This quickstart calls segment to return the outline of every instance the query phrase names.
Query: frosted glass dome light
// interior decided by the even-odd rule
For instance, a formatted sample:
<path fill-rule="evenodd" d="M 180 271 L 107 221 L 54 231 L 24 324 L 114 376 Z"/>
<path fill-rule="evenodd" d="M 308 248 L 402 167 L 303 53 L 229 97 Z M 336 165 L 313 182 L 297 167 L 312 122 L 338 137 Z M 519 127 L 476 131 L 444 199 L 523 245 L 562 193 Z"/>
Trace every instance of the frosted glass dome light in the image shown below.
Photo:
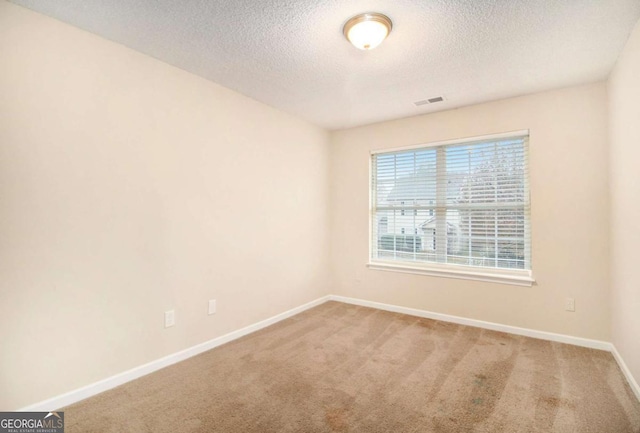
<path fill-rule="evenodd" d="M 346 38 L 357 48 L 363 50 L 370 50 L 381 44 L 391 31 L 392 27 L 392 22 L 387 16 L 377 13 L 364 13 L 353 17 L 345 24 L 343 31 Z"/>

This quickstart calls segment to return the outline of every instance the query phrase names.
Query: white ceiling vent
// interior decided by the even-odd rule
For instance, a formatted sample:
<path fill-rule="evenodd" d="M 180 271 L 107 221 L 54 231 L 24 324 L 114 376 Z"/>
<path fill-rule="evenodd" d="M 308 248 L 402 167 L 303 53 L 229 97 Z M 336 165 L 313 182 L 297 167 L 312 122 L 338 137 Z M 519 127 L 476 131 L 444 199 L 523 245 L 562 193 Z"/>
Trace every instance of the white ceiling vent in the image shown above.
<path fill-rule="evenodd" d="M 443 96 L 437 96 L 439 97 L 434 97 L 414 102 L 415 106 L 421 106 L 435 103 L 442 102 L 445 100 Z"/>

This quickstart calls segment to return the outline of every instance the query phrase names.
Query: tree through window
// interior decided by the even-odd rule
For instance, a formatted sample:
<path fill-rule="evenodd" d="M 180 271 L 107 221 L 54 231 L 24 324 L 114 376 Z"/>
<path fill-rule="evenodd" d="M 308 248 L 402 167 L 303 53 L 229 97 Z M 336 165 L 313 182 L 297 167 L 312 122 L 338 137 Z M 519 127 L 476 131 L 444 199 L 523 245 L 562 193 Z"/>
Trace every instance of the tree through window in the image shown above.
<path fill-rule="evenodd" d="M 410 149 L 372 154 L 372 224 L 371 261 L 422 266 L 439 265 L 496 269 L 530 270 L 530 210 L 528 180 L 528 135 L 524 133 L 414 147 Z"/>

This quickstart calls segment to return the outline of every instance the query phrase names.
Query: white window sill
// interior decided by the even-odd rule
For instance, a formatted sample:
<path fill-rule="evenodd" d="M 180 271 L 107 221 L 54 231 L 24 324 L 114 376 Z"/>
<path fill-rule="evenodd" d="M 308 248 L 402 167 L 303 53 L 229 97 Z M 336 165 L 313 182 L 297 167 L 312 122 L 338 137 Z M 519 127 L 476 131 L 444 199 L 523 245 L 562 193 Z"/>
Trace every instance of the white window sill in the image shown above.
<path fill-rule="evenodd" d="M 366 265 L 369 269 L 440 277 L 479 281 L 522 286 L 531 287 L 535 281 L 532 276 L 531 271 L 519 270 L 497 270 L 482 268 L 478 268 L 456 265 L 448 265 L 436 264 L 425 266 L 412 266 L 411 264 L 380 262 L 371 262 Z"/>

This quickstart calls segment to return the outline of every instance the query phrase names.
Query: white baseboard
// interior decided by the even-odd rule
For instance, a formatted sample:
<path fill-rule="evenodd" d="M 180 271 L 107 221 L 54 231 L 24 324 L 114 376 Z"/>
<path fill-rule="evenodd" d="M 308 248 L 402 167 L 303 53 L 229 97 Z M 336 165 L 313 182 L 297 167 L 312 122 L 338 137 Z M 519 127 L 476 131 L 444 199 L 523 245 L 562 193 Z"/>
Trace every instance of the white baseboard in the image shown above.
<path fill-rule="evenodd" d="M 612 344 L 604 341 L 587 339 L 578 337 L 529 329 L 472 319 L 405 307 L 353 298 L 346 297 L 342 296 L 330 295 L 330 300 L 356 305 L 368 307 L 420 317 L 487 329 L 518 335 L 558 342 L 602 350 L 611 351 Z"/>
<path fill-rule="evenodd" d="M 472 319 L 404 307 L 342 296 L 330 295 L 329 300 L 394 312 L 459 324 L 493 330 L 523 336 L 569 344 L 611 352 L 635 395 L 640 402 L 640 387 L 628 368 L 620 354 L 612 343 L 604 341 L 588 339 L 566 335 L 534 330 Z"/>
<path fill-rule="evenodd" d="M 64 407 L 113 388 L 171 365 L 247 335 L 324 303 L 329 300 L 329 296 L 325 296 L 267 319 L 197 345 L 148 363 L 86 386 L 46 400 L 30 405 L 18 411 L 51 411 Z"/>
<path fill-rule="evenodd" d="M 328 295 L 267 319 L 200 344 L 83 387 L 20 409 L 18 411 L 50 411 L 64 407 L 95 395 L 194 356 L 264 328 L 331 300 L 356 305 L 415 316 L 487 329 L 535 338 L 558 342 L 607 351 L 613 354 L 635 395 L 640 399 L 640 388 L 620 355 L 612 343 L 603 341 L 588 339 L 512 326 L 410 308 L 336 295 Z"/>
<path fill-rule="evenodd" d="M 639 401 L 640 401 L 640 387 L 638 383 L 633 376 L 620 354 L 612 343 L 612 348 L 611 352 L 614 357 L 627 380 L 630 387 Z"/>

